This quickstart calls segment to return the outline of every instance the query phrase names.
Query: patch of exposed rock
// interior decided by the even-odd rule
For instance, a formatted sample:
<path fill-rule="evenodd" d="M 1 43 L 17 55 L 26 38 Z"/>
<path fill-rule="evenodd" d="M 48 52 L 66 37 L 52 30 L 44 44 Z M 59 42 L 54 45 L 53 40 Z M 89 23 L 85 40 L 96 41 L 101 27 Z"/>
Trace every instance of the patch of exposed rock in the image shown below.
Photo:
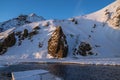
<path fill-rule="evenodd" d="M 84 56 L 91 55 L 95 54 L 91 51 L 92 49 L 92 48 L 90 44 L 85 42 L 81 42 L 77 49 L 75 49 L 73 54 L 76 55 L 76 54 L 79 55 L 77 54 Z"/>
<path fill-rule="evenodd" d="M 67 56 L 68 51 L 68 47 L 65 34 L 64 35 L 63 31 L 61 27 L 57 27 L 55 31 L 53 33 L 51 37 L 48 42 L 48 53 L 52 56 L 56 58 L 62 58 Z"/>
<path fill-rule="evenodd" d="M 0 42 L 0 55 L 4 54 L 7 50 L 8 47 L 11 47 L 15 45 L 16 41 L 15 35 L 14 32 L 10 34 L 4 39 L 4 40 Z"/>
<path fill-rule="evenodd" d="M 116 27 L 120 28 L 120 5 L 116 10 L 116 12 L 112 15 L 110 21 L 109 19 L 109 23 L 115 27 Z"/>

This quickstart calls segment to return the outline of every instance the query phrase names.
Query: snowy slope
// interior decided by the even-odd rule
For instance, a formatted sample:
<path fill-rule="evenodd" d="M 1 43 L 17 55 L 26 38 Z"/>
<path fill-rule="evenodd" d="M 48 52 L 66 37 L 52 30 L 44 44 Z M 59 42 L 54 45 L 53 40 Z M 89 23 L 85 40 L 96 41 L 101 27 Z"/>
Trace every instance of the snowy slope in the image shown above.
<path fill-rule="evenodd" d="M 39 26 L 41 28 L 37 31 L 39 32 L 38 34 L 33 36 L 30 40 L 27 38 L 23 40 L 21 45 L 19 47 L 18 44 L 18 40 L 17 41 L 15 45 L 15 46 L 8 48 L 7 52 L 3 55 L 0 56 L 0 60 L 9 59 L 9 60 L 12 59 L 42 59 L 51 58 L 51 57 L 48 53 L 47 49 L 48 45 L 48 41 L 51 36 L 51 35 L 56 28 L 57 26 L 61 26 L 66 36 L 69 48 L 68 55 L 68 57 L 77 57 L 84 58 L 83 56 L 75 54 L 76 55 L 73 55 L 74 51 L 74 49 L 78 47 L 81 42 L 85 42 L 89 43 L 92 47 L 92 51 L 94 54 L 90 56 L 85 56 L 88 58 L 120 58 L 120 42 L 119 44 L 120 38 L 120 27 L 117 27 L 111 24 L 110 22 L 112 19 L 113 15 L 117 14 L 116 13 L 116 9 L 119 7 L 120 1 L 115 1 L 115 2 L 111 4 L 99 11 L 83 16 L 79 16 L 77 17 L 64 20 L 49 20 L 39 21 L 39 18 L 38 20 L 34 17 L 28 17 L 29 19 L 32 23 L 27 24 L 23 25 L 20 25 L 20 27 L 15 27 L 14 32 L 22 31 L 25 29 L 26 29 L 30 32 L 37 26 Z M 9 34 L 5 32 L 7 31 L 1 33 L 0 36 L 0 37 L 4 38 L 5 37 L 4 34 Z M 77 24 L 74 24 L 76 23 L 71 20 L 74 19 L 77 21 Z M 42 47 L 38 47 L 39 43 L 42 43 Z M 31 14 L 30 16 L 36 16 L 35 14 Z M 16 36 L 17 40 L 19 38 Z M 14 23 L 14 20 L 13 22 L 10 23 Z M 34 20 L 35 19 L 37 20 Z M 37 21 L 39 22 L 36 22 Z"/>

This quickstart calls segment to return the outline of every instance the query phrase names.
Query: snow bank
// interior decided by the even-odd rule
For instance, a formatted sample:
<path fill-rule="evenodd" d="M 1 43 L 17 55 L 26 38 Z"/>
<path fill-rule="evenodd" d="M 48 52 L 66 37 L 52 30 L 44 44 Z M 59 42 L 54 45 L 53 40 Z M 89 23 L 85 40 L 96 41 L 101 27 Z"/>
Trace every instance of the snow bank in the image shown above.
<path fill-rule="evenodd" d="M 28 71 L 14 72 L 12 74 L 12 79 L 15 80 L 59 80 L 57 79 L 62 80 L 58 78 L 48 72 L 49 71 L 43 70 L 32 70 Z"/>

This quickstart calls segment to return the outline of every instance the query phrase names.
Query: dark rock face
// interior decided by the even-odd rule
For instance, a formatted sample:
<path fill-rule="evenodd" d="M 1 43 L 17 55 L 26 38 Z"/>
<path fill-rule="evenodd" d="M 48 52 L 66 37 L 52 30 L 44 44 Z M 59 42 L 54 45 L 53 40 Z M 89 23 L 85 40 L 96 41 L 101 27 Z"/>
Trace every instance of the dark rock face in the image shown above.
<path fill-rule="evenodd" d="M 14 44 L 15 46 L 16 40 L 14 32 L 10 34 L 7 36 L 8 37 L 4 39 L 3 42 L 0 42 L 0 55 L 4 54 L 7 50 L 8 47 L 12 47 Z"/>
<path fill-rule="evenodd" d="M 19 15 L 17 19 L 21 21 L 23 21 L 27 19 L 27 15 L 20 15 L 20 17 Z"/>
<path fill-rule="evenodd" d="M 68 49 L 67 40 L 66 42 L 66 37 L 63 32 L 61 27 L 57 27 L 55 31 L 53 33 L 51 37 L 48 42 L 48 53 L 52 56 L 56 58 L 62 58 L 67 56 Z"/>
<path fill-rule="evenodd" d="M 16 41 L 15 35 L 14 32 L 10 34 L 10 36 L 9 34 L 7 38 L 5 38 L 3 45 L 7 47 L 13 47 L 11 46 L 15 45 Z"/>
<path fill-rule="evenodd" d="M 28 37 L 28 30 L 26 29 L 24 29 L 23 37 L 26 38 Z"/>
<path fill-rule="evenodd" d="M 75 49 L 74 54 L 79 54 L 83 56 L 92 55 L 93 55 L 93 52 L 91 52 L 92 48 L 90 44 L 85 42 L 81 42 L 79 46 L 78 45 L 78 49 Z"/>

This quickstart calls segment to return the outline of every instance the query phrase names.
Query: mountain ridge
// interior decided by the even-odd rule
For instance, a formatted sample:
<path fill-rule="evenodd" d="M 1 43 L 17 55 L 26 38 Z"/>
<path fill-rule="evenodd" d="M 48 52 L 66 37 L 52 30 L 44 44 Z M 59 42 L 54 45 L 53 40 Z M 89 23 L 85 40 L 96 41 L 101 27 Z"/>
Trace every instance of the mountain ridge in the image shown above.
<path fill-rule="evenodd" d="M 2 32 L 10 28 L 15 27 L 21 26 L 26 24 L 34 22 L 46 20 L 41 16 L 38 16 L 34 13 L 32 13 L 28 15 L 24 15 L 22 14 L 20 15 L 16 18 L 11 19 L 4 22 L 1 22 L 0 25 L 0 32 Z"/>

